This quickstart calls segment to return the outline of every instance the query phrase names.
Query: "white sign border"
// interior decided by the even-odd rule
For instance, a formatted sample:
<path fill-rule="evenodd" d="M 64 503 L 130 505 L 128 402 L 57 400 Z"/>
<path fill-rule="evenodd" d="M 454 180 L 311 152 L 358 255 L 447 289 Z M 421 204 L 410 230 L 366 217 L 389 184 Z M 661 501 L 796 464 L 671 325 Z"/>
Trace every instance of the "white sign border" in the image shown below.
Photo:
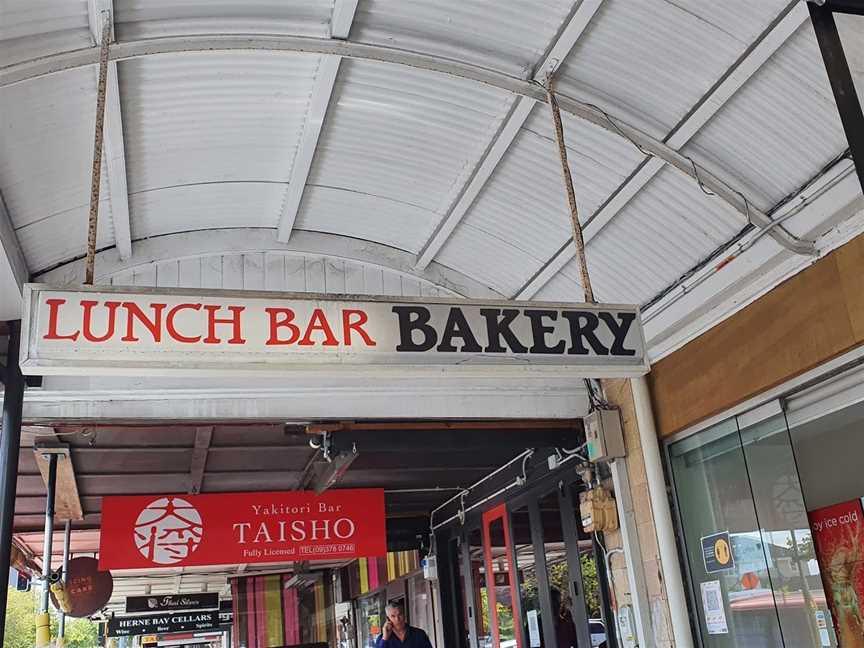
<path fill-rule="evenodd" d="M 488 299 L 461 299 L 434 297 L 404 297 L 341 293 L 325 294 L 320 293 L 128 286 L 55 285 L 29 282 L 23 286 L 23 312 L 29 325 L 22 326 L 19 364 L 24 375 L 79 375 L 86 372 L 92 375 L 117 376 L 139 375 L 144 376 L 210 376 L 229 373 L 239 377 L 252 376 L 283 375 L 287 369 L 320 370 L 332 371 L 336 367 L 350 370 L 370 366 L 381 371 L 395 371 L 409 367 L 422 367 L 435 372 L 451 372 L 468 375 L 479 370 L 501 372 L 505 375 L 520 372 L 562 374 L 599 378 L 628 378 L 648 374 L 650 367 L 640 307 L 633 305 L 600 303 L 520 301 Z M 228 367 L 223 363 L 202 361 L 185 363 L 181 366 L 158 366 L 148 361 L 128 361 L 121 363 L 109 360 L 84 360 L 74 363 L 32 357 L 31 350 L 35 343 L 35 293 L 74 292 L 106 295 L 123 294 L 204 298 L 208 297 L 264 300 L 333 301 L 414 305 L 479 306 L 600 311 L 619 310 L 635 312 L 637 328 L 643 354 L 641 363 L 609 364 L 601 369 L 597 367 L 582 367 L 574 365 L 527 364 L 520 359 L 496 363 L 410 364 L 393 365 L 370 363 L 347 364 L 293 361 L 284 363 L 244 363 Z M 601 357 L 597 363 L 604 364 Z"/>

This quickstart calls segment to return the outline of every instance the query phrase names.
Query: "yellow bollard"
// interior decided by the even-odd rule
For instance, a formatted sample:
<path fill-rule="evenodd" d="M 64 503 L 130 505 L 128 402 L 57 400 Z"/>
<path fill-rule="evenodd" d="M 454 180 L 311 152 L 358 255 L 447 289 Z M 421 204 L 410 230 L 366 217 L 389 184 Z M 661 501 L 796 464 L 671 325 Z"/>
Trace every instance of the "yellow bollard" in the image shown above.
<path fill-rule="evenodd" d="M 50 646 L 51 641 L 50 632 L 50 617 L 49 613 L 41 613 L 36 615 L 35 621 L 36 625 L 36 648 L 44 648 Z"/>

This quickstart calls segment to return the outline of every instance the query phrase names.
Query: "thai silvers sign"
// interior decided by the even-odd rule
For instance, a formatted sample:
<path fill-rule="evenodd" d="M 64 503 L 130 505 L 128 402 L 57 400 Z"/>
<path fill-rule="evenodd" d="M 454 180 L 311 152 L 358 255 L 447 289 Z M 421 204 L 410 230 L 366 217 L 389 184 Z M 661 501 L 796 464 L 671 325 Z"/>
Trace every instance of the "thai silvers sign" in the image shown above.
<path fill-rule="evenodd" d="M 140 374 L 193 373 L 278 371 L 295 365 L 533 365 L 574 367 L 584 376 L 635 376 L 648 370 L 638 308 L 631 306 L 391 298 L 133 288 L 58 288 L 32 283 L 25 287 L 25 318 L 21 351 L 21 369 L 28 374 Z"/>

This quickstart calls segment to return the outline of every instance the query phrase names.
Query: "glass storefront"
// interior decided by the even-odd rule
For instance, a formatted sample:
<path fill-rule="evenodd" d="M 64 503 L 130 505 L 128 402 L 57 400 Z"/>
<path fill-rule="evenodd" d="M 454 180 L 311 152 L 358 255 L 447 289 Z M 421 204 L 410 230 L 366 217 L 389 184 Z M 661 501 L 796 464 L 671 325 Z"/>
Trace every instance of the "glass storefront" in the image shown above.
<path fill-rule="evenodd" d="M 864 480 L 861 476 L 860 458 L 864 452 L 864 405 L 858 403 L 811 415 L 813 397 L 804 405 L 773 403 L 725 421 L 666 447 L 687 560 L 693 613 L 698 619 L 698 632 L 703 648 L 833 648 L 859 648 L 864 645 L 864 588 Z"/>
<path fill-rule="evenodd" d="M 584 487 L 575 476 L 554 484 L 542 484 L 483 512 L 481 518 L 468 521 L 461 531 L 460 586 L 465 600 L 464 621 L 466 646 L 470 648 L 548 648 L 605 647 L 614 631 L 605 625 L 608 614 L 600 580 L 606 576 L 597 565 L 592 538 L 580 529 L 578 513 L 578 492 Z"/>
<path fill-rule="evenodd" d="M 381 634 L 384 621 L 385 622 L 384 597 L 379 593 L 358 600 L 358 607 L 359 645 L 363 648 L 374 648 L 377 637 Z"/>

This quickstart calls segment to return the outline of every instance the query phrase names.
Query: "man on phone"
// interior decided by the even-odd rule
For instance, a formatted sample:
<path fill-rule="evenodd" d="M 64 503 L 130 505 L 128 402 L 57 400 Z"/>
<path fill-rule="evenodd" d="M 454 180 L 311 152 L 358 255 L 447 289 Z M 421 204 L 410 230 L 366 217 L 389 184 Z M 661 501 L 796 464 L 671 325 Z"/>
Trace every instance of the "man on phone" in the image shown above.
<path fill-rule="evenodd" d="M 376 648 L 433 648 L 425 631 L 407 624 L 402 604 L 397 602 L 389 602 L 386 607 L 387 622 L 383 626 L 382 633 L 377 639 L 375 644 Z"/>

